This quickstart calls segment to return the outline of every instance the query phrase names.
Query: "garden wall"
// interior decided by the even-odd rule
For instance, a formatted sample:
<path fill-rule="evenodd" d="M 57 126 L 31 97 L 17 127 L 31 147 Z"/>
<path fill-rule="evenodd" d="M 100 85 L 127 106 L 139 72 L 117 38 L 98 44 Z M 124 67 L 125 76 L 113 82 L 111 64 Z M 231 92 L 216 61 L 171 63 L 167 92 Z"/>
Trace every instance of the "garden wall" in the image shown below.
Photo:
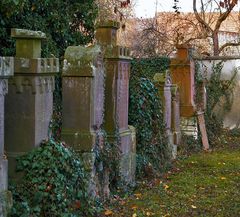
<path fill-rule="evenodd" d="M 223 108 L 221 103 L 220 102 L 216 108 L 216 113 L 217 111 L 220 115 L 224 115 L 224 127 L 227 128 L 233 128 L 237 127 L 238 128 L 240 124 L 240 114 L 239 110 L 240 106 L 240 56 L 225 56 L 223 57 L 209 57 L 201 59 L 195 59 L 198 64 L 199 62 L 200 69 L 199 69 L 201 73 L 209 79 L 212 71 L 212 67 L 218 63 L 222 62 L 221 79 L 223 81 L 231 80 L 235 74 L 235 86 L 233 90 L 233 95 L 231 99 L 232 103 L 232 107 L 231 107 L 230 111 L 224 112 L 222 108 Z"/>

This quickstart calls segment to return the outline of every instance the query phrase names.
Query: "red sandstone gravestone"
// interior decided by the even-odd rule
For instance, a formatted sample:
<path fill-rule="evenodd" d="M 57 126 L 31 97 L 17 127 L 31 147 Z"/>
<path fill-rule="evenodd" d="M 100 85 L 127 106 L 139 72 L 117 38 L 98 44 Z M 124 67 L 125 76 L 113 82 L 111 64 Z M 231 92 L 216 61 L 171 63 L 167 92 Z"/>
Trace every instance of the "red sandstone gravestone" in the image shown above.
<path fill-rule="evenodd" d="M 6 152 L 9 159 L 9 174 L 10 178 L 17 178 L 15 171 L 15 161 L 16 157 L 24 154 L 40 144 L 41 141 L 48 138 L 48 127 L 51 119 L 53 107 L 54 76 L 59 70 L 59 63 L 57 58 L 41 58 L 41 40 L 45 38 L 45 34 L 41 32 L 32 31 L 21 29 L 12 29 L 12 37 L 16 39 L 16 56 L 14 59 L 14 77 L 9 80 L 9 93 L 6 99 L 5 130 L 5 142 Z"/>
<path fill-rule="evenodd" d="M 194 79 L 195 67 L 194 62 L 190 57 L 190 53 L 191 49 L 185 46 L 179 46 L 177 49 L 177 57 L 173 59 L 171 59 L 170 70 L 171 75 L 173 83 L 178 85 L 179 86 L 180 98 L 180 111 L 181 117 L 192 117 L 195 113 L 195 104 L 194 100 L 195 94 L 195 83 Z"/>
<path fill-rule="evenodd" d="M 94 151 L 97 145 L 100 148 L 104 148 L 104 139 L 102 133 L 102 129 L 104 113 L 104 86 L 105 76 L 103 64 L 103 58 L 100 47 L 96 45 L 94 46 L 86 47 L 76 46 L 68 47 L 65 52 L 65 57 L 63 71 L 63 81 L 62 85 L 63 89 L 63 123 L 62 138 L 65 142 L 73 147 L 79 154 L 84 162 L 84 166 L 88 173 L 88 192 L 93 197 L 99 196 L 104 198 L 109 196 L 109 188 L 108 171 L 103 169 L 103 180 L 99 179 L 96 169 L 96 154 Z"/>
<path fill-rule="evenodd" d="M 116 143 L 119 145 L 121 152 L 120 173 L 123 181 L 130 183 L 134 182 L 135 178 L 135 169 L 136 165 L 135 158 L 136 151 L 135 130 L 134 128 L 128 126 L 128 109 L 129 87 L 130 65 L 131 58 L 129 57 L 130 52 L 128 48 L 122 47 L 117 45 L 117 32 L 119 28 L 119 23 L 114 21 L 104 21 L 98 27 L 96 33 L 97 42 L 101 45 L 104 52 L 104 57 L 106 72 L 105 97 L 105 105 L 104 128 L 107 133 L 108 140 Z"/>

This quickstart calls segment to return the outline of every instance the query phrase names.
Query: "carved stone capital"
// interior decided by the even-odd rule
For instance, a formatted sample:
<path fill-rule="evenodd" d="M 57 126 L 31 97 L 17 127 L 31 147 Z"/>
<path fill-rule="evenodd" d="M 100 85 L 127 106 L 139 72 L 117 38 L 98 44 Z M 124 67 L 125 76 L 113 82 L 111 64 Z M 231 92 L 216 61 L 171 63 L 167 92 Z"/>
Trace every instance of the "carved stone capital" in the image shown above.
<path fill-rule="evenodd" d="M 14 61 L 15 59 L 14 69 L 15 73 L 29 73 L 34 74 L 51 73 L 55 73 L 59 72 L 59 59 L 57 58 L 38 58 L 34 59 L 22 58 L 15 58 Z"/>
<path fill-rule="evenodd" d="M 25 90 L 24 89 L 30 86 L 33 94 L 39 93 L 52 92 L 53 92 L 55 87 L 55 83 L 54 76 L 24 76 L 18 75 L 20 76 L 14 76 L 13 78 L 9 79 L 9 86 L 11 85 L 16 86 L 16 92 L 21 93 Z"/>

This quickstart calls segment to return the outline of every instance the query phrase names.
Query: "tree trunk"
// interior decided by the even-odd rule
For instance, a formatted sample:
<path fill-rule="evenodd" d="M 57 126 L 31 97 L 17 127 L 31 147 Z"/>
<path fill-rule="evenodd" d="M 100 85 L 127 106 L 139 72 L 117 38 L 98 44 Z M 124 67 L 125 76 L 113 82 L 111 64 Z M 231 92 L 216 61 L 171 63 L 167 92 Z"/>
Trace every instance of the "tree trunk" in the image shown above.
<path fill-rule="evenodd" d="M 214 56 L 219 56 L 219 40 L 218 36 L 219 30 L 217 29 L 218 30 L 215 29 L 212 36 L 213 44 L 213 50 Z"/>

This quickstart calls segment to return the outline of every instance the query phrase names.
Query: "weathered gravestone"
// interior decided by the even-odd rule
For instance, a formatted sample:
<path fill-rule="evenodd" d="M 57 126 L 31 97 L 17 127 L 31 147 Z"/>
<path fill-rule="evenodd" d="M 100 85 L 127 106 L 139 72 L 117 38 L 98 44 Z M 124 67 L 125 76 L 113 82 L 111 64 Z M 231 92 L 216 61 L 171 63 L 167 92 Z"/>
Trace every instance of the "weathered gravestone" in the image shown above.
<path fill-rule="evenodd" d="M 154 75 L 155 87 L 157 87 L 158 91 L 159 91 L 159 95 L 161 99 L 163 105 L 164 119 L 166 134 L 168 139 L 169 149 L 171 150 L 172 154 L 172 158 L 175 158 L 176 156 L 176 146 L 174 143 L 174 139 L 172 129 L 172 103 L 172 80 L 167 70 L 166 72 L 162 73 L 157 73 Z"/>
<path fill-rule="evenodd" d="M 181 141 L 181 137 L 180 120 L 180 102 L 179 89 L 178 85 L 174 84 L 171 86 L 172 104 L 172 115 L 171 119 L 172 119 L 171 123 L 173 135 L 173 141 L 175 145 L 180 145 Z"/>
<path fill-rule="evenodd" d="M 13 62 L 13 58 L 11 57 L 0 57 L 0 217 L 4 217 L 7 216 L 7 213 L 11 206 L 12 201 L 11 200 L 11 194 L 8 190 L 8 161 L 6 156 L 4 152 L 4 107 L 5 95 L 7 94 L 8 90 L 8 81 L 7 79 L 11 76 L 13 76 L 14 67 Z"/>
<path fill-rule="evenodd" d="M 59 62 L 57 58 L 41 58 L 41 40 L 45 38 L 45 33 L 21 29 L 12 29 L 12 37 L 16 38 L 16 58 L 14 58 L 14 77 L 9 80 L 9 93 L 6 99 L 5 130 L 5 145 L 6 151 L 9 161 L 9 177 L 12 178 L 17 179 L 15 172 L 16 157 L 24 154 L 40 144 L 41 141 L 48 138 L 48 127 L 51 119 L 53 107 L 54 76 L 59 70 Z"/>
<path fill-rule="evenodd" d="M 192 49 L 187 47 L 187 46 L 182 45 L 177 48 L 177 57 L 172 59 L 171 58 L 170 71 L 173 83 L 178 85 L 179 86 L 180 98 L 180 111 L 181 117 L 185 117 L 187 118 L 192 117 L 195 113 L 195 99 L 194 101 L 195 95 L 195 82 L 194 78 L 195 70 L 195 64 L 193 60 L 192 58 L 191 60 L 191 53 Z"/>
<path fill-rule="evenodd" d="M 96 165 L 96 148 L 100 151 L 104 149 L 104 138 L 102 133 L 102 129 L 104 112 L 104 85 L 105 77 L 103 65 L 103 58 L 100 47 L 96 45 L 97 46 L 86 47 L 76 46 L 68 47 L 65 52 L 65 57 L 63 71 L 63 81 L 62 85 L 63 91 L 63 120 L 62 139 L 74 148 L 80 155 L 83 160 L 85 168 L 88 172 L 88 181 L 89 179 L 88 190 L 89 194 L 93 197 L 98 195 L 102 198 L 108 197 L 109 194 L 108 171 L 103 168 L 101 164 Z M 98 172 L 102 174 L 102 177 L 98 176 Z"/>
<path fill-rule="evenodd" d="M 107 133 L 108 141 L 112 142 L 118 145 L 121 151 L 120 170 L 121 180 L 129 184 L 134 183 L 135 179 L 136 157 L 136 152 L 135 129 L 128 126 L 129 83 L 130 69 L 130 61 L 131 61 L 129 49 L 117 45 L 117 32 L 120 26 L 118 22 L 112 21 L 106 21 L 99 24 L 96 33 L 97 42 L 101 45 L 104 52 L 104 61 L 106 70 L 105 95 L 105 104 L 104 127 Z"/>

